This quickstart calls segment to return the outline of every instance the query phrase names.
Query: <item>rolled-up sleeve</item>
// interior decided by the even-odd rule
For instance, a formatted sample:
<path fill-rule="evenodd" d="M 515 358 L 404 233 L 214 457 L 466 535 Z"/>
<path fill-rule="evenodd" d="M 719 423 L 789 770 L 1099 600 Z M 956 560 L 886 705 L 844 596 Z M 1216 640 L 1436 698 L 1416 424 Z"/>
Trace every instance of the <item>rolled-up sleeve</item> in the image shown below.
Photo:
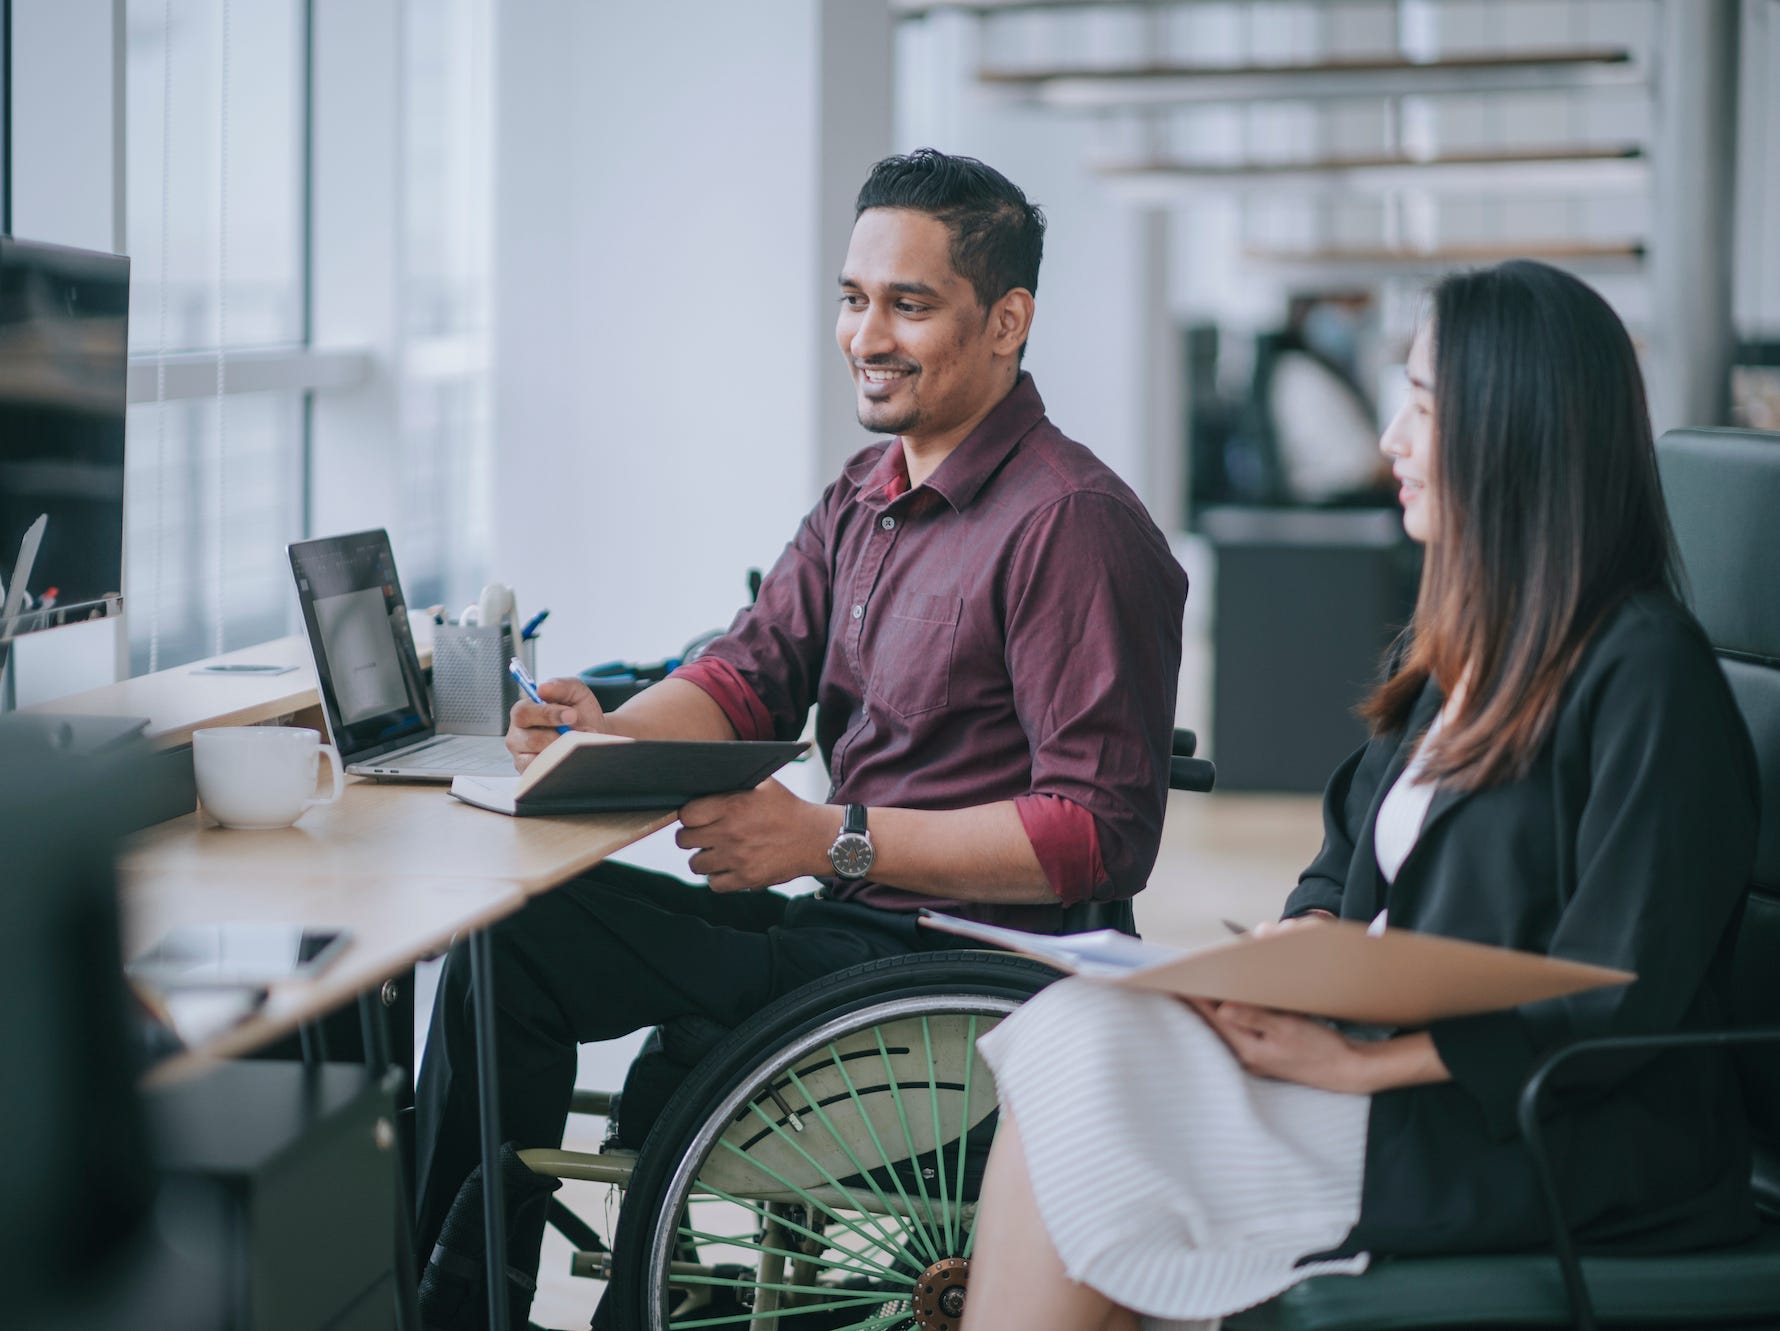
<path fill-rule="evenodd" d="M 1093 818 L 1099 862 L 1097 880 L 1084 885 L 1089 856 L 1059 854 L 1055 843 L 1048 846 L 1052 862 L 1065 871 L 1051 881 L 1064 901 L 1127 898 L 1142 888 L 1156 859 L 1166 801 L 1187 581 L 1155 525 L 1114 494 L 1077 490 L 1055 502 L 1030 520 L 1009 563 L 1005 649 L 1016 709 L 1032 751 L 1031 795 L 1053 797 L 1077 805 Z M 1034 839 L 1043 864 L 1047 848 Z"/>
<path fill-rule="evenodd" d="M 1026 835 L 1051 888 L 1065 905 L 1088 899 L 1095 887 L 1105 879 L 1104 863 L 1100 855 L 1098 825 L 1085 807 L 1060 797 L 1048 795 L 1026 795 L 1013 801 Z"/>
<path fill-rule="evenodd" d="M 708 655 L 679 667 L 670 677 L 693 684 L 707 694 L 718 706 L 735 731 L 737 739 L 747 741 L 770 740 L 774 734 L 773 719 L 758 695 L 736 668 L 726 660 Z"/>
<path fill-rule="evenodd" d="M 815 699 L 826 652 L 831 598 L 827 537 L 837 499 L 832 486 L 800 524 L 799 530 L 763 580 L 756 603 L 740 611 L 723 636 L 712 642 L 694 665 L 677 672 L 708 692 L 728 716 L 741 738 L 790 740 L 799 737 Z"/>

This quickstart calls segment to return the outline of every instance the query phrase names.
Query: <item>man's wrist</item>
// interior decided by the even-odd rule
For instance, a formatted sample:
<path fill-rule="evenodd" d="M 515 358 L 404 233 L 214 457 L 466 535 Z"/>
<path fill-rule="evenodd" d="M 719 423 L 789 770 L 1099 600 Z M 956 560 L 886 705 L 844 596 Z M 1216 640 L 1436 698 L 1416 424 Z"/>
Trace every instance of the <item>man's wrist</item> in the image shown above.
<path fill-rule="evenodd" d="M 825 804 L 812 804 L 814 836 L 812 867 L 809 872 L 811 877 L 830 877 L 834 875 L 830 851 L 841 832 L 844 819 L 844 809 L 841 805 Z"/>

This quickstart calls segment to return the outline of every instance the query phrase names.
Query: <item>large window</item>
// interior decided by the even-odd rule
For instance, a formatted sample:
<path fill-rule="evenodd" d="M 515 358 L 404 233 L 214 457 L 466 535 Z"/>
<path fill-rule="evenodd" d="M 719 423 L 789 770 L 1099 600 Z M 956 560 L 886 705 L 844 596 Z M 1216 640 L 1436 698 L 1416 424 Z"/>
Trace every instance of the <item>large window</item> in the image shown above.
<path fill-rule="evenodd" d="M 307 338 L 305 248 L 306 7 L 301 0 L 128 0 L 125 79 L 125 220 L 132 271 L 132 402 L 127 423 L 128 492 L 125 578 L 132 672 L 163 667 L 288 632 L 290 599 L 281 546 L 304 534 L 304 389 L 298 375 L 284 389 L 249 391 L 276 356 L 256 356 L 258 378 L 248 377 L 239 351 L 282 351 L 298 366 Z"/>
<path fill-rule="evenodd" d="M 491 183 L 490 0 L 405 0 L 397 7 L 330 7 L 325 40 L 358 56 L 351 79 L 370 66 L 387 72 L 388 100 L 372 99 L 383 122 L 317 147 L 316 115 L 363 101 L 338 61 L 323 60 L 309 0 L 126 0 L 125 233 L 133 262 L 126 566 L 132 671 L 160 668 L 296 631 L 284 544 L 345 520 L 389 527 L 411 604 L 472 600 L 486 577 L 490 542 L 488 390 Z M 329 187 L 336 214 L 344 198 L 352 243 L 372 245 L 378 260 L 315 244 L 314 200 Z M 319 410 L 320 394 L 340 394 L 342 409 Z M 364 283 L 367 272 L 388 273 L 388 287 Z M 379 183 L 368 193 L 342 181 Z"/>

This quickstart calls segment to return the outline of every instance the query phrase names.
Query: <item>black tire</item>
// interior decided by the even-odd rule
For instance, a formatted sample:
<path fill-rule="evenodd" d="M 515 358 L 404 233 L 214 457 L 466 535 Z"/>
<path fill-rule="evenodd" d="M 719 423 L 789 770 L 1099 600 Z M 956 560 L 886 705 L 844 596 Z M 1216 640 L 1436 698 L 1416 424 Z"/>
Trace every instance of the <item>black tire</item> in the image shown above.
<path fill-rule="evenodd" d="M 794 1140 L 785 1130 L 818 1116 L 839 1149 L 846 1150 L 830 1119 L 844 1129 L 879 1117 L 890 1092 L 905 1136 L 914 1120 L 904 1110 L 902 1096 L 926 1095 L 937 1149 L 922 1154 L 912 1138 L 902 1160 L 878 1146 L 882 1167 L 848 1156 L 864 1168 L 832 1181 L 886 1200 L 894 1189 L 914 1214 L 914 1184 L 920 1186 L 926 1223 L 935 1223 L 936 1207 L 915 1171 L 933 1179 L 927 1160 L 944 1165 L 937 1172 L 971 1201 L 994 1124 L 994 1113 L 972 1120 L 972 1106 L 994 1089 L 986 1076 L 973 1088 L 976 1064 L 967 1062 L 964 1083 L 938 1083 L 928 1014 L 977 1034 L 1057 978 L 1057 970 L 1007 953 L 959 950 L 903 956 L 871 962 L 825 977 L 778 1000 L 741 1026 L 707 1056 L 669 1102 L 645 1143 L 620 1211 L 613 1275 L 601 1311 L 600 1325 L 669 1331 L 668 1260 L 688 1255 L 680 1228 L 694 1181 L 739 1123 L 753 1129 L 750 1111 L 766 1125 L 754 1138 Z M 799 1076 L 830 1075 L 821 1063 L 824 1049 L 833 1067 L 856 1060 L 859 1071 L 878 1075 L 868 1053 L 832 1057 L 836 1041 L 880 1030 L 920 1030 L 927 1040 L 928 1084 L 905 1082 L 885 1055 L 883 1081 L 869 1087 L 846 1082 L 849 1097 L 816 1095 L 791 1108 L 807 1088 Z M 863 1314 L 806 1313 L 783 1323 L 794 1331 L 853 1325 Z M 914 1291 L 914 1271 L 904 1244 L 902 1262 L 893 1265 L 901 1298 Z M 943 1089 L 962 1120 L 956 1137 L 940 1121 Z M 946 1214 L 963 1238 L 963 1195 Z M 898 1215 L 889 1222 L 923 1230 L 921 1220 Z M 755 1103 L 770 1100 L 776 1109 L 766 1117 Z M 719 1314 L 709 1306 L 694 1316 L 709 1320 Z M 874 1109 L 860 1113 L 868 1092 Z"/>

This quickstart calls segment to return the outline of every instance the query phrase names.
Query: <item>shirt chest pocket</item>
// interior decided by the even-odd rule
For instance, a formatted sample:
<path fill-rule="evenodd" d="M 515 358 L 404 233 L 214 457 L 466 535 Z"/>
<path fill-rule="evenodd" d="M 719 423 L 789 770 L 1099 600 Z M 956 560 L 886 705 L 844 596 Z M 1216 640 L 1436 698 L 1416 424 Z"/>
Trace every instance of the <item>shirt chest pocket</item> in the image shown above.
<path fill-rule="evenodd" d="M 962 599 L 955 595 L 914 593 L 898 596 L 883 614 L 870 645 L 868 689 L 871 695 L 905 718 L 946 706 L 949 701 L 955 642 L 962 611 Z"/>

